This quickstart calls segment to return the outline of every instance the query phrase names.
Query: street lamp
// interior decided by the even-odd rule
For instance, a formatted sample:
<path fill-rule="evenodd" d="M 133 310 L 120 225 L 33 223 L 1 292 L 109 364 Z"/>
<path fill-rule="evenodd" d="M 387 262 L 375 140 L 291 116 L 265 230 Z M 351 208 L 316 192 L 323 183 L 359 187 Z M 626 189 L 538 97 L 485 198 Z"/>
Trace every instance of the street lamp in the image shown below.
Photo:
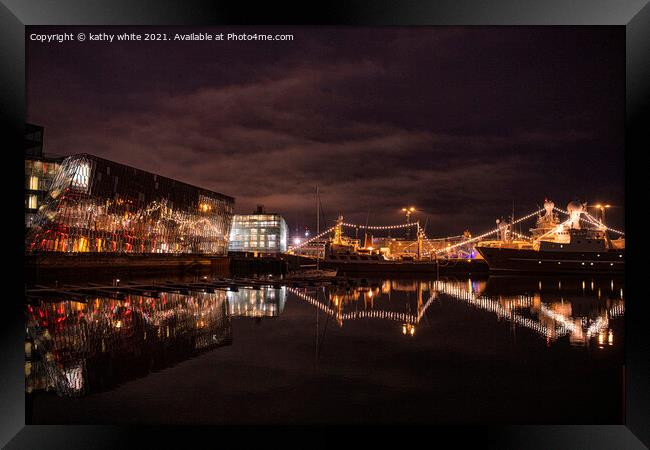
<path fill-rule="evenodd" d="M 406 207 L 402 208 L 402 213 L 403 211 L 406 215 L 406 223 L 410 225 L 410 217 L 412 213 L 416 211 L 415 207 L 411 206 L 412 207 Z M 408 240 L 410 237 L 410 227 L 407 227 L 407 233 L 406 235 Z"/>
<path fill-rule="evenodd" d="M 605 223 L 604 222 L 605 209 L 609 208 L 612 206 L 608 204 L 602 205 L 604 204 L 597 204 L 592 206 L 592 207 L 598 209 L 599 211 L 599 217 L 598 217 L 601 223 Z"/>

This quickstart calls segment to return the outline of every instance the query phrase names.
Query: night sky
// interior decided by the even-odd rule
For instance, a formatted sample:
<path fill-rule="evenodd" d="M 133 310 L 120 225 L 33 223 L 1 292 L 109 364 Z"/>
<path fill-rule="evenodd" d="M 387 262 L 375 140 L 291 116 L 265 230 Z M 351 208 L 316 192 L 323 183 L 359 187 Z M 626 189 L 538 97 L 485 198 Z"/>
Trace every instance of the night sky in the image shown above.
<path fill-rule="evenodd" d="M 616 206 L 607 212 L 609 225 L 622 228 L 624 190 L 625 36 L 623 27 L 514 27 L 324 28 L 284 27 L 272 28 L 28 27 L 27 36 L 33 32 L 180 32 L 247 32 L 294 33 L 292 42 L 92 42 L 40 43 L 27 40 L 27 120 L 45 127 L 45 153 L 60 155 L 89 153 L 236 197 L 236 212 L 249 214 L 258 203 L 285 216 L 291 229 L 315 226 L 315 185 L 320 187 L 323 209 L 329 225 L 342 212 L 347 221 L 380 225 L 404 222 L 401 207 L 415 205 L 429 236 L 457 235 L 468 228 L 475 234 L 493 228 L 495 218 L 510 214 L 514 200 L 516 215 L 531 212 L 549 196 L 562 208 L 574 197 L 591 203 L 606 202 Z"/>

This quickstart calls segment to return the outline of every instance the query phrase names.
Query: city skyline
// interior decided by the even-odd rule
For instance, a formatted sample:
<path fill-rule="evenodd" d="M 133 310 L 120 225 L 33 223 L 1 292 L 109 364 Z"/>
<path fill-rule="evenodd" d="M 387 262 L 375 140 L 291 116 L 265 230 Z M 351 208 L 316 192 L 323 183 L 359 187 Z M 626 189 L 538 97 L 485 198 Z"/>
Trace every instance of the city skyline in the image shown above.
<path fill-rule="evenodd" d="M 606 202 L 618 207 L 607 213 L 612 226 L 623 228 L 624 32 L 615 28 L 531 27 L 492 29 L 478 27 L 349 29 L 343 28 L 259 27 L 294 34 L 292 42 L 206 42 L 44 43 L 27 41 L 27 120 L 45 126 L 45 152 L 65 155 L 86 152 L 236 197 L 236 213 L 251 213 L 258 203 L 285 216 L 290 228 L 315 226 L 315 186 L 319 186 L 328 225 L 340 214 L 357 223 L 388 224 L 404 222 L 403 207 L 413 205 L 432 236 L 460 234 L 466 227 L 476 234 L 493 227 L 495 218 L 510 214 L 513 201 L 518 212 L 529 212 L 549 196 L 561 207 L 576 197 L 593 203 Z M 41 31 L 85 30 L 134 31 L 142 27 L 30 27 Z M 190 31 L 237 31 L 235 27 L 213 27 Z M 170 27 L 168 32 L 183 31 L 183 27 Z"/>

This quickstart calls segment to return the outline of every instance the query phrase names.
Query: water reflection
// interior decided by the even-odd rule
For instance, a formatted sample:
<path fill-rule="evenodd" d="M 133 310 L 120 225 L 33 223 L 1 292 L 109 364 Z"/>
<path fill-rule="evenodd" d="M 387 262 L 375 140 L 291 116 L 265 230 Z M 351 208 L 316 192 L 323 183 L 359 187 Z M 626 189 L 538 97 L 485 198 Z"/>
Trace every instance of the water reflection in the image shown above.
<path fill-rule="evenodd" d="M 282 287 L 279 289 L 266 288 L 254 289 L 241 289 L 237 292 L 227 291 L 229 314 L 232 316 L 255 317 L 274 317 L 279 316 L 284 308 L 286 297 L 286 288 Z"/>
<path fill-rule="evenodd" d="M 387 280 L 371 282 L 369 287 L 347 288 L 333 288 L 324 290 L 288 288 L 290 292 L 307 303 L 333 317 L 340 327 L 346 322 L 361 319 L 375 319 L 400 322 L 402 334 L 413 336 L 432 303 L 452 300 L 462 302 L 473 308 L 493 314 L 500 320 L 506 320 L 520 327 L 532 330 L 550 344 L 567 337 L 569 344 L 584 346 L 595 342 L 601 347 L 614 345 L 615 333 L 610 324 L 624 315 L 623 280 L 537 279 L 500 277 L 486 280 L 415 280 L 403 281 Z"/>
<path fill-rule="evenodd" d="M 585 289 L 588 280 L 568 279 L 548 279 L 535 281 L 530 278 L 494 277 L 484 283 L 468 280 L 464 288 L 462 283 L 437 282 L 436 288 L 450 297 L 467 303 L 473 306 L 493 313 L 502 318 L 534 331 L 551 343 L 567 336 L 571 345 L 587 345 L 597 340 L 599 345 L 614 345 L 614 331 L 610 326 L 610 321 L 620 318 L 624 315 L 624 305 L 622 280 L 617 281 L 618 292 L 614 292 L 614 279 L 589 280 L 590 290 Z M 606 284 L 611 289 L 604 294 L 603 288 Z"/>
<path fill-rule="evenodd" d="M 61 396 L 78 396 L 112 388 L 121 383 L 170 366 L 206 351 L 232 344 L 231 316 L 270 317 L 279 315 L 284 306 L 286 295 L 284 289 L 248 289 L 237 292 L 216 291 L 212 293 L 192 292 L 188 295 L 164 291 L 156 298 L 130 294 L 123 299 L 97 298 L 88 302 L 78 302 L 63 298 L 49 299 L 27 305 L 26 378 L 26 391 L 53 390 Z"/>
<path fill-rule="evenodd" d="M 371 280 L 364 286 L 332 286 L 305 288 L 270 288 L 188 293 L 162 292 L 155 298 L 142 295 L 127 295 L 122 299 L 98 298 L 82 303 L 63 297 L 38 301 L 27 306 L 26 391 L 49 390 L 63 396 L 77 396 L 110 389 L 121 383 L 173 365 L 197 355 L 232 343 L 232 318 L 272 318 L 283 315 L 287 300 L 298 308 L 307 306 L 330 316 L 338 326 L 363 334 L 368 327 L 381 322 L 394 324 L 387 333 L 403 334 L 408 339 L 417 339 L 426 325 L 434 334 L 437 330 L 431 324 L 438 313 L 453 323 L 459 333 L 458 340 L 480 320 L 496 333 L 500 322 L 509 322 L 513 329 L 522 329 L 542 339 L 551 347 L 562 342 L 581 347 L 612 348 L 622 345 L 622 329 L 625 306 L 622 279 L 550 279 L 492 277 L 488 279 L 443 280 Z M 299 339 L 294 328 L 289 326 L 286 339 Z M 377 333 L 384 333 L 385 327 L 376 327 Z M 297 320 L 296 316 L 288 315 L 285 320 Z M 363 323 L 367 326 L 355 328 L 354 324 Z"/>

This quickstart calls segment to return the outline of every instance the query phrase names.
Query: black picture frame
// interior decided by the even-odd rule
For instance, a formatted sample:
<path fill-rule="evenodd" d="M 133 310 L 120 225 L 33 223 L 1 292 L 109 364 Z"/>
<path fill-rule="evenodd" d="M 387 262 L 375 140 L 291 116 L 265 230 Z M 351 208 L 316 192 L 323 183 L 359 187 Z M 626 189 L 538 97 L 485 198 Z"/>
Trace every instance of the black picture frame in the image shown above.
<path fill-rule="evenodd" d="M 471 429 L 429 429 L 423 433 L 427 440 L 453 439 L 455 444 L 468 443 L 497 448 L 587 448 L 591 449 L 642 448 L 650 444 L 650 402 L 649 337 L 644 329 L 640 287 L 629 282 L 641 256 L 640 247 L 635 249 L 640 224 L 634 207 L 644 203 L 639 194 L 645 190 L 632 187 L 631 170 L 650 146 L 646 121 L 650 96 L 650 6 L 647 0 L 502 0 L 480 1 L 455 0 L 395 2 L 363 1 L 342 1 L 316 5 L 306 1 L 303 5 L 283 6 L 268 2 L 263 5 L 196 0 L 174 1 L 82 0 L 0 0 L 0 40 L 2 101 L 2 123 L 7 126 L 9 133 L 4 147 L 11 158 L 6 170 L 20 176 L 18 156 L 21 152 L 25 117 L 25 25 L 293 25 L 395 26 L 440 25 L 609 25 L 626 27 L 626 228 L 628 244 L 626 287 L 630 300 L 626 306 L 626 425 L 467 427 Z M 0 445 L 11 448 L 115 448 L 132 446 L 141 441 L 152 447 L 154 440 L 173 445 L 172 433 L 180 431 L 183 447 L 191 447 L 194 439 L 214 438 L 214 430 L 190 428 L 143 428 L 103 426 L 25 426 L 24 363 L 23 343 L 24 327 L 21 307 L 22 291 L 6 296 L 0 343 Z M 21 180 L 12 183 L 7 195 L 12 200 L 11 205 L 21 209 Z M 23 256 L 22 239 L 9 239 L 11 254 Z M 221 429 L 217 440 L 222 441 L 225 433 L 247 437 L 241 429 L 226 431 Z M 15 214 L 15 229 L 23 230 L 23 216 Z M 5 282 L 18 291 L 18 284 L 12 275 Z M 310 438 L 328 433 L 307 429 Z"/>

